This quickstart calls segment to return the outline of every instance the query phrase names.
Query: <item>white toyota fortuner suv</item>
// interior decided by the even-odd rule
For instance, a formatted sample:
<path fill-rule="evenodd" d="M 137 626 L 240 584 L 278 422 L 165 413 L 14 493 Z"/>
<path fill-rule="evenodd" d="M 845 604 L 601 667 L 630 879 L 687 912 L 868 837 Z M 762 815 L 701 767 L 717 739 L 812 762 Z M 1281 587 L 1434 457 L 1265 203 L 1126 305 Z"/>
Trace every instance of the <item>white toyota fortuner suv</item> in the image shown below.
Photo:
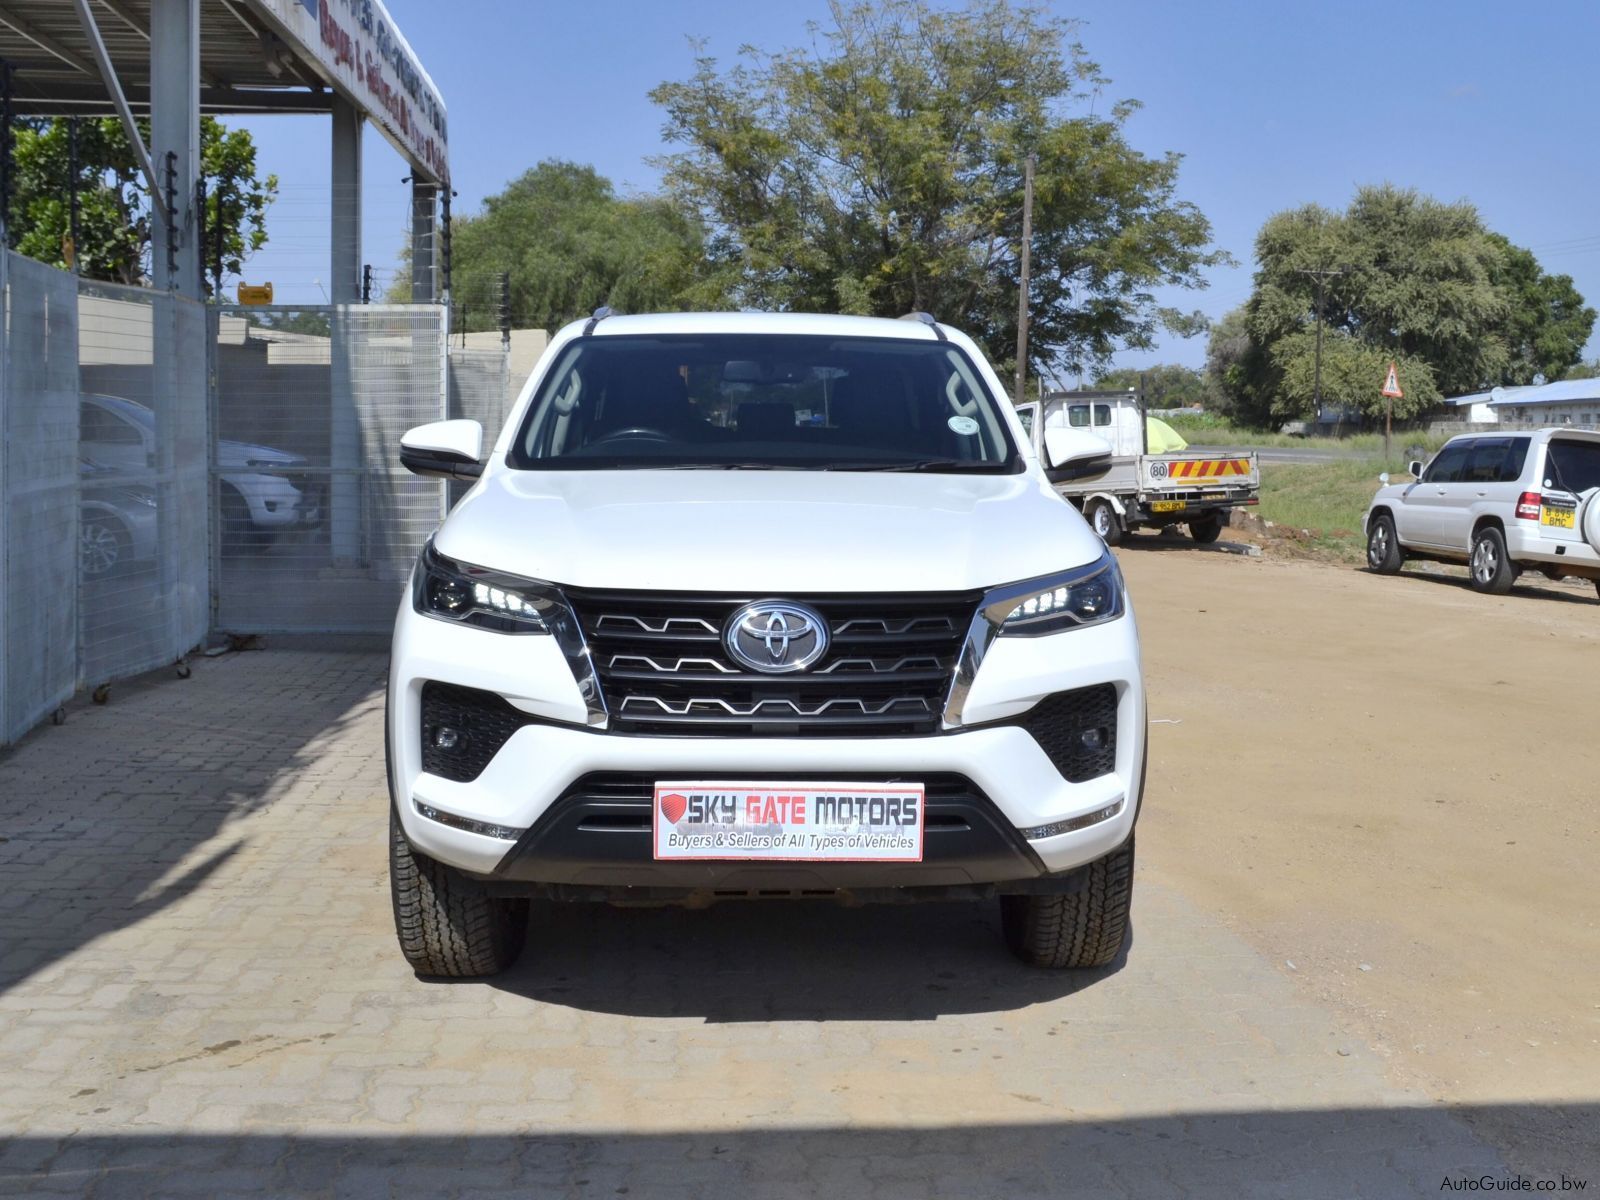
<path fill-rule="evenodd" d="M 1380 574 L 1395 573 L 1410 558 L 1466 563 L 1473 588 L 1493 595 L 1508 592 L 1522 570 L 1537 570 L 1553 580 L 1569 576 L 1589 579 L 1600 585 L 1600 432 L 1559 427 L 1533 431 L 1466 435 L 1450 440 L 1424 469 L 1420 461 L 1411 463 L 1411 482 L 1385 485 L 1377 491 L 1364 519 L 1369 567 Z"/>
<path fill-rule="evenodd" d="M 394 630 L 387 727 L 394 916 L 403 953 L 421 975 L 470 976 L 499 972 L 518 956 L 533 899 L 698 904 L 719 898 L 998 899 L 1008 944 L 1026 961 L 1051 968 L 1104 966 L 1118 956 L 1127 926 L 1147 736 L 1139 640 L 1117 562 L 1050 482 L 1105 470 L 1110 447 L 1084 430 L 1050 430 L 1037 458 L 994 372 L 972 340 L 918 313 L 905 320 L 758 314 L 611 316 L 604 310 L 556 335 L 488 452 L 475 422 L 453 420 L 413 429 L 402 438 L 401 461 L 415 473 L 476 480 L 421 554 Z"/>

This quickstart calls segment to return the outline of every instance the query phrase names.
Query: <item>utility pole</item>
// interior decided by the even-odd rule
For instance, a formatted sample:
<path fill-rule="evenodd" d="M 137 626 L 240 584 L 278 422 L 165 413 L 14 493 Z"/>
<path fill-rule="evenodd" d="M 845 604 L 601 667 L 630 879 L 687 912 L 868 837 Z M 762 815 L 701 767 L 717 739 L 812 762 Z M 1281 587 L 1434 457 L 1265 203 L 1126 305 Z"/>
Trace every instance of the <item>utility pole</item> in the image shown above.
<path fill-rule="evenodd" d="M 1035 156 L 1029 155 L 1024 163 L 1024 195 L 1020 269 L 1017 357 L 1015 379 L 1014 400 L 1018 405 L 1025 401 L 1025 384 L 1027 364 L 1029 314 L 1029 280 L 1031 249 L 1031 224 L 1034 178 Z"/>
<path fill-rule="evenodd" d="M 1321 416 L 1323 405 L 1321 375 L 1323 332 L 1323 300 L 1326 280 L 1347 273 L 1347 268 L 1300 269 L 1294 273 L 1313 277 L 1316 281 L 1316 322 L 1314 388 L 1314 403 L 1317 416 Z"/>

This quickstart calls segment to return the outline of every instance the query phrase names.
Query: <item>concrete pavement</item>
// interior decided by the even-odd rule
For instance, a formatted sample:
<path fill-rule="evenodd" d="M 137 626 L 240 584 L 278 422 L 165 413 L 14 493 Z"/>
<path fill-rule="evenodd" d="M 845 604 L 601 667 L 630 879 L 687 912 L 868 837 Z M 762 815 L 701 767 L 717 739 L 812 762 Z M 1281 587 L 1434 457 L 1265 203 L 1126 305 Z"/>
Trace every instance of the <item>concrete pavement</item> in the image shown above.
<path fill-rule="evenodd" d="M 108 707 L 77 707 L 65 727 L 38 731 L 0 763 L 0 1195 L 172 1196 L 971 1197 L 1141 1196 L 1384 1197 L 1439 1194 L 1441 1178 L 1508 1174 L 1500 1156 L 1455 1115 L 1389 1082 L 1381 1059 L 1226 928 L 1146 871 L 1138 882 L 1133 943 L 1123 963 L 1086 978 L 1030 971 L 1005 954 L 989 907 L 843 908 L 788 904 L 723 906 L 704 911 L 538 908 L 522 963 L 492 983 L 419 983 L 394 946 L 385 873 L 381 650 L 281 648 L 197 662 L 193 678 L 119 690 Z"/>

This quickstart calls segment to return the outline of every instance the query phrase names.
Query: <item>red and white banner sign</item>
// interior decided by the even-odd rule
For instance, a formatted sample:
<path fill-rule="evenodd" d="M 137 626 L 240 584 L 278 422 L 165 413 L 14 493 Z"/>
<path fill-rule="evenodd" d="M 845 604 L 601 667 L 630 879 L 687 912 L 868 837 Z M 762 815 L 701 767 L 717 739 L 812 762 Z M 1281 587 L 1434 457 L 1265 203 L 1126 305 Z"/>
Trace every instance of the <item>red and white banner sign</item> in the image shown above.
<path fill-rule="evenodd" d="M 860 861 L 922 861 L 925 797 L 921 784 L 868 784 L 848 783 L 718 781 L 665 781 L 655 784 L 653 811 L 654 857 L 659 860 Z"/>

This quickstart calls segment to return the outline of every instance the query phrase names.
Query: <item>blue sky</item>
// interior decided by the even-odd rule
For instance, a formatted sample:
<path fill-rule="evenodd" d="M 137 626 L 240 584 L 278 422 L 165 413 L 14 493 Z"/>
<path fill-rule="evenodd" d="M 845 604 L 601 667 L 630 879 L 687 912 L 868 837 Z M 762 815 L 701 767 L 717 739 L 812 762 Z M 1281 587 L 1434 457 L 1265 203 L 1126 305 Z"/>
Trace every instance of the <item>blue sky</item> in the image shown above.
<path fill-rule="evenodd" d="M 1161 297 L 1216 317 L 1248 297 L 1253 236 L 1270 213 L 1311 201 L 1342 208 L 1358 184 L 1386 181 L 1477 205 L 1488 225 L 1536 252 L 1547 270 L 1569 273 L 1591 303 L 1600 304 L 1600 102 L 1594 64 L 1600 41 L 1600 5 L 1593 0 L 1553 0 L 1536 4 L 1356 0 L 1336 7 L 1272 3 L 1085 0 L 1046 6 L 1083 22 L 1079 37 L 1111 81 L 1105 98 L 1143 101 L 1126 134 L 1140 151 L 1184 155 L 1179 191 L 1211 219 L 1216 242 L 1240 260 L 1239 268 L 1213 270 L 1210 289 Z M 661 151 L 659 112 L 645 96 L 655 84 L 691 71 L 690 36 L 706 38 L 712 54 L 732 59 L 741 43 L 776 49 L 807 40 L 806 21 L 827 17 L 824 0 L 604 0 L 589 4 L 387 1 L 390 11 L 447 100 L 457 215 L 468 212 L 542 157 L 590 162 L 625 189 L 650 190 L 658 176 L 645 160 Z M 327 118 L 285 116 L 252 120 L 263 170 L 278 173 L 283 192 L 267 218 L 271 245 L 246 267 L 250 281 L 273 280 L 280 302 L 321 302 L 327 278 Z M 365 258 L 389 278 L 406 231 L 408 192 L 404 160 L 369 129 L 364 160 Z M 1204 338 L 1167 340 L 1154 352 L 1124 353 L 1117 365 L 1204 361 Z"/>

